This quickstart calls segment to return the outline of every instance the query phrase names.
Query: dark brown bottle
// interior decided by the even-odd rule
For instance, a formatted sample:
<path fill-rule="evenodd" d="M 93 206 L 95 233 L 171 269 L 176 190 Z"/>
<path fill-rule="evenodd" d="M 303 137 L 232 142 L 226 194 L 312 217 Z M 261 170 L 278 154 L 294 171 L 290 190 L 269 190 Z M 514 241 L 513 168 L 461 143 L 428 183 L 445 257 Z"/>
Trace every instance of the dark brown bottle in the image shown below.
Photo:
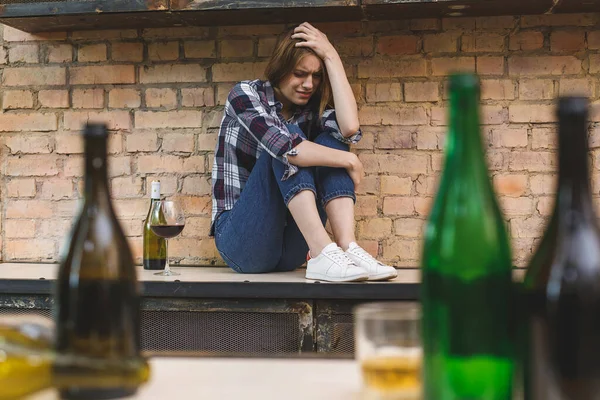
<path fill-rule="evenodd" d="M 524 319 L 524 340 L 521 349 L 524 362 L 524 391 L 526 400 L 585 400 L 600 399 L 600 236 L 592 201 L 588 169 L 587 117 L 588 102 L 585 98 L 560 98 L 558 107 L 559 129 L 559 173 L 558 186 L 553 214 L 541 242 L 530 263 L 523 285 L 524 301 L 528 308 Z"/>
<path fill-rule="evenodd" d="M 111 203 L 107 175 L 107 127 L 99 124 L 90 124 L 85 127 L 83 135 L 85 144 L 85 191 L 83 207 L 73 229 L 67 253 L 60 265 L 55 290 L 56 351 L 61 355 L 87 356 L 91 358 L 115 361 L 122 360 L 123 364 L 140 358 L 140 347 L 139 292 L 132 254 L 122 230 L 117 220 Z M 85 389 L 74 386 L 60 391 L 63 398 L 107 399 L 131 395 L 136 389 L 122 387 L 90 389 L 87 384 Z M 57 367 L 56 374 L 74 373 L 78 371 L 64 371 L 66 367 Z M 87 371 L 81 370 L 83 376 Z"/>

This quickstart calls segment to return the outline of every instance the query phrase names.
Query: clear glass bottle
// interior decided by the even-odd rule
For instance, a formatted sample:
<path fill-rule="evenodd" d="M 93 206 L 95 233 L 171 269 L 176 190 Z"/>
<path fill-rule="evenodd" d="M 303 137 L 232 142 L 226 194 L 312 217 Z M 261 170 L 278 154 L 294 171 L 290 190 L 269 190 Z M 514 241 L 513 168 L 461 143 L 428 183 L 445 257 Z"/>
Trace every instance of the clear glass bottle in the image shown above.
<path fill-rule="evenodd" d="M 143 232 L 143 268 L 149 270 L 162 270 L 165 268 L 167 252 L 165 239 L 156 235 L 151 229 L 151 212 L 161 210 L 152 207 L 155 202 L 160 201 L 160 181 L 153 181 L 151 184 L 151 199 L 148 214 L 144 223 Z"/>

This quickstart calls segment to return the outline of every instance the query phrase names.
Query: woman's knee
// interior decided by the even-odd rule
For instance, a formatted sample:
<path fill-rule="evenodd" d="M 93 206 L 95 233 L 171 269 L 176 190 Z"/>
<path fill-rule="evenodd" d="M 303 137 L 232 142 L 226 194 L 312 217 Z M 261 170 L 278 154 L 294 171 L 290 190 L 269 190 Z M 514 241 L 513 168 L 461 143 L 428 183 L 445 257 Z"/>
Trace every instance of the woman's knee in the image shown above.
<path fill-rule="evenodd" d="M 271 167 L 273 175 L 280 186 L 285 186 L 293 182 L 299 182 L 314 183 L 314 168 L 310 167 L 297 167 L 297 171 L 286 179 L 284 181 L 282 178 L 285 173 L 286 167 L 283 162 L 275 158 L 271 158 Z"/>
<path fill-rule="evenodd" d="M 336 139 L 327 132 L 320 133 L 315 139 L 315 143 L 328 147 L 333 148 L 338 150 L 349 151 L 350 148 L 349 144 L 340 141 Z"/>

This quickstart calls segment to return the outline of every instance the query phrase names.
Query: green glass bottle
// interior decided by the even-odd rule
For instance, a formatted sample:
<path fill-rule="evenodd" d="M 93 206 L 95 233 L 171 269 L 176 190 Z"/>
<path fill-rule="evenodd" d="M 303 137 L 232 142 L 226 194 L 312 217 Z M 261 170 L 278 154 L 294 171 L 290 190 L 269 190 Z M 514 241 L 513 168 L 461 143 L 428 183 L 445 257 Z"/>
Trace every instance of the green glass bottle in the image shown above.
<path fill-rule="evenodd" d="M 149 210 L 143 228 L 143 268 L 149 270 L 162 270 L 165 268 L 166 260 L 166 239 L 157 236 L 150 228 L 151 213 L 153 209 L 152 205 L 156 202 L 160 200 L 160 181 L 152 181 L 151 186 L 151 200 Z M 160 212 L 160 209 L 156 209 L 155 212 Z"/>
<path fill-rule="evenodd" d="M 422 284 L 424 371 L 424 400 L 508 400 L 512 397 L 513 349 L 509 325 L 511 312 L 511 257 L 509 243 L 503 219 L 488 174 L 479 125 L 479 84 L 476 76 L 469 74 L 458 74 L 450 76 L 450 123 L 447 139 L 445 164 L 440 185 L 426 228 L 422 260 Z"/>

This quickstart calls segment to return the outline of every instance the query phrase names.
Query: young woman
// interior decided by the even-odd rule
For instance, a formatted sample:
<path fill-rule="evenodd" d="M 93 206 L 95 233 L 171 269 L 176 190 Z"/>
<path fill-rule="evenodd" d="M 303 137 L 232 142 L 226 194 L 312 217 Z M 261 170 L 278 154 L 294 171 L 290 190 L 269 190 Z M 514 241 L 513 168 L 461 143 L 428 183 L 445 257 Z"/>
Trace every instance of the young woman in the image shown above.
<path fill-rule="evenodd" d="M 214 236 L 219 253 L 232 269 L 241 273 L 258 273 L 295 270 L 309 258 L 305 278 L 328 281 L 386 280 L 396 277 L 396 270 L 379 262 L 356 243 L 354 214 L 355 188 L 363 177 L 363 167 L 357 156 L 349 152 L 349 144 L 357 142 L 361 137 L 356 103 L 339 55 L 323 33 L 308 23 L 303 23 L 284 36 L 278 43 L 265 71 L 267 80 L 243 81 L 235 85 L 228 96 L 216 148 L 212 175 L 213 203 L 211 232 Z M 331 240 L 324 227 L 327 218 L 330 222 L 335 242 Z"/>

